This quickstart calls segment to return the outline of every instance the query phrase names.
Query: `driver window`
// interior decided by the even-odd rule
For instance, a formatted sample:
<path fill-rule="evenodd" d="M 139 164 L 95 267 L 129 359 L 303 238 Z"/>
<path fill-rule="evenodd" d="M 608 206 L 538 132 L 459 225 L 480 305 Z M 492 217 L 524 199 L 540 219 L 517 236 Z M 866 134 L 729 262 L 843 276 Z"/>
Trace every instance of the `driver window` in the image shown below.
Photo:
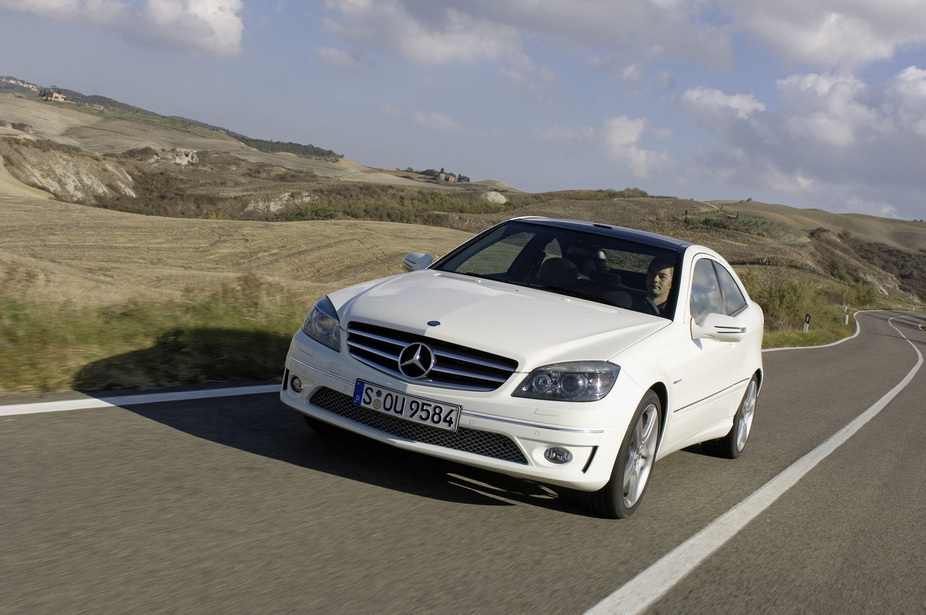
<path fill-rule="evenodd" d="M 690 305 L 691 314 L 696 323 L 701 324 L 706 316 L 710 313 L 724 313 L 724 307 L 723 298 L 712 261 L 705 258 L 697 262 L 694 269 Z"/>

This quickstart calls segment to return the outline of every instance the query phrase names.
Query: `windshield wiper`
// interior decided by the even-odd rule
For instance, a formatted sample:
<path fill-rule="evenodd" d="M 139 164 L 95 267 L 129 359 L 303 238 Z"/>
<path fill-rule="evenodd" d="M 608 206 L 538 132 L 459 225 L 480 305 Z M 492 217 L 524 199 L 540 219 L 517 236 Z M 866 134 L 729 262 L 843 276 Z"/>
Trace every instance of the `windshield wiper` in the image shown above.
<path fill-rule="evenodd" d="M 457 274 L 480 279 L 485 279 L 500 282 L 508 282 L 508 280 L 500 277 L 495 276 L 499 274 L 494 275 L 488 274 L 481 274 L 473 272 L 466 272 L 452 271 L 452 273 L 457 273 Z"/>

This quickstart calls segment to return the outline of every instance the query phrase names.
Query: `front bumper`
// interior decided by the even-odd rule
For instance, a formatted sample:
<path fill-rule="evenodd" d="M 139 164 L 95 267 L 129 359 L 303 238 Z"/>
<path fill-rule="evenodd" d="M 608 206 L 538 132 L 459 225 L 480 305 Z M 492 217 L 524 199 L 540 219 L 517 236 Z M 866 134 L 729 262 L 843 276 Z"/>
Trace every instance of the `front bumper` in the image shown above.
<path fill-rule="evenodd" d="M 281 401 L 303 414 L 397 447 L 521 478 L 584 491 L 598 490 L 609 480 L 617 453 L 636 401 L 614 404 L 621 397 L 616 390 L 599 402 L 578 404 L 540 401 L 511 397 L 511 390 L 518 382 L 509 383 L 494 392 L 476 392 L 434 387 L 401 381 L 317 344 L 300 331 L 294 336 L 286 361 Z M 352 396 L 357 379 L 373 383 L 409 394 L 461 405 L 459 428 L 452 432 L 409 421 L 354 405 Z M 553 463 L 543 453 L 553 447 L 565 448 L 571 453 L 572 459 L 565 463 Z M 301 390 L 295 390 L 292 385 L 294 376 L 301 382 Z M 615 405 L 629 407 L 629 414 Z M 511 379 L 517 381 L 524 374 L 517 374 Z"/>

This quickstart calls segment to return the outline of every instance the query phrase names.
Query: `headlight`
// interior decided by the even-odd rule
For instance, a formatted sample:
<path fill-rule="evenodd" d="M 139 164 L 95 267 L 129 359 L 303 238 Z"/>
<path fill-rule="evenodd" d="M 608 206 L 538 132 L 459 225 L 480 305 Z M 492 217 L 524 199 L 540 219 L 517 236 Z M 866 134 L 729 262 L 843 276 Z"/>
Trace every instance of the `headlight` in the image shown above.
<path fill-rule="evenodd" d="M 583 402 L 600 400 L 612 389 L 620 370 L 619 366 L 604 361 L 585 361 L 554 364 L 534 369 L 512 394 L 517 397 L 564 401 L 578 401 Z"/>
<path fill-rule="evenodd" d="M 302 329 L 308 336 L 322 344 L 336 351 L 340 352 L 340 326 L 336 311 L 328 298 L 324 297 L 315 304 L 303 324 Z"/>

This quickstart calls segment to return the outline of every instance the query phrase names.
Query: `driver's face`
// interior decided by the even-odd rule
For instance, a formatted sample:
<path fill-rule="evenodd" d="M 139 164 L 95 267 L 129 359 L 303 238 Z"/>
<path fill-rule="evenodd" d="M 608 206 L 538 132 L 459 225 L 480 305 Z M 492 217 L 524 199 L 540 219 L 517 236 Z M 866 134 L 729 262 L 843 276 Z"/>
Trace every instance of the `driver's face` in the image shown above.
<path fill-rule="evenodd" d="M 650 297 L 656 305 L 660 305 L 666 301 L 670 290 L 673 277 L 673 266 L 660 269 L 653 269 L 648 272 L 647 277 L 647 291 Z"/>

